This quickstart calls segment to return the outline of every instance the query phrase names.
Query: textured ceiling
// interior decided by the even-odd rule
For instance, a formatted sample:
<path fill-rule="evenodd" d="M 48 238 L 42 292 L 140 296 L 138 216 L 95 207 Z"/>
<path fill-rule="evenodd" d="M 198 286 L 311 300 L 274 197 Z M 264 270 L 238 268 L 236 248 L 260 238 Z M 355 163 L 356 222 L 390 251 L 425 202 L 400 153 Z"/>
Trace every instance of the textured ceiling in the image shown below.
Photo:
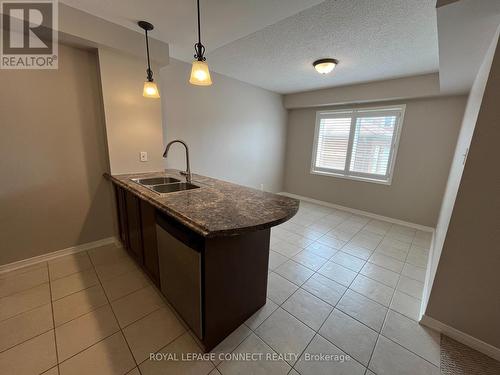
<path fill-rule="evenodd" d="M 137 20 L 146 20 L 154 24 L 155 28 L 149 35 L 170 44 L 170 55 L 180 60 L 191 61 L 194 53 L 193 47 L 197 37 L 197 29 L 196 0 L 59 0 L 68 5 L 131 29 L 141 31 L 136 24 Z M 200 0 L 202 30 L 203 43 L 211 50 L 252 33 L 310 7 L 319 4 L 323 0 Z"/>
<path fill-rule="evenodd" d="M 482 63 L 485 55 L 500 24 L 500 0 L 463 0 L 438 9 L 440 77 L 441 91 L 448 93 L 459 93 L 468 92 L 472 85 Z"/>
<path fill-rule="evenodd" d="M 207 48 L 207 59 L 213 71 L 280 93 L 287 93 L 434 72 L 438 71 L 438 57 L 435 0 L 305 0 L 201 0 L 203 40 Z M 136 29 L 135 23 L 136 19 L 147 19 L 156 25 L 152 36 L 169 43 L 172 57 L 186 61 L 191 61 L 196 36 L 195 19 L 195 0 L 62 0 L 62 2 L 124 26 Z M 332 75 L 322 76 L 315 72 L 311 64 L 316 58 L 335 57 L 341 62 Z"/>
<path fill-rule="evenodd" d="M 214 70 L 277 92 L 286 93 L 420 74 L 438 71 L 438 55 L 435 1 L 423 0 L 330 0 L 277 23 L 235 42 L 223 46 L 208 54 L 209 61 Z M 323 57 L 331 57 L 339 59 L 340 63 L 332 74 L 324 76 L 315 72 L 311 65 L 314 60 Z"/>

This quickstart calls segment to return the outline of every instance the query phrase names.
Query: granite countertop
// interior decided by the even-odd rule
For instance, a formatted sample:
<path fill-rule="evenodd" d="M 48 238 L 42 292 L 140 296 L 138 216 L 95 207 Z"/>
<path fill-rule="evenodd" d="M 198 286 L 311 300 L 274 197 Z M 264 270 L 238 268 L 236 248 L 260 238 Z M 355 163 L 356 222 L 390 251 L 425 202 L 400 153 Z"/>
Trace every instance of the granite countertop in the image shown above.
<path fill-rule="evenodd" d="M 104 175 L 114 183 L 126 189 L 201 235 L 207 237 L 211 237 L 232 235 L 264 229 L 283 223 L 295 215 L 299 206 L 299 200 L 250 188 L 227 182 L 195 174 L 192 175 L 192 183 L 201 187 L 196 189 L 165 194 L 159 194 L 133 181 L 132 178 L 167 177 L 175 177 L 184 183 L 185 179 L 177 170 L 168 170 L 168 171 L 136 174 Z"/>

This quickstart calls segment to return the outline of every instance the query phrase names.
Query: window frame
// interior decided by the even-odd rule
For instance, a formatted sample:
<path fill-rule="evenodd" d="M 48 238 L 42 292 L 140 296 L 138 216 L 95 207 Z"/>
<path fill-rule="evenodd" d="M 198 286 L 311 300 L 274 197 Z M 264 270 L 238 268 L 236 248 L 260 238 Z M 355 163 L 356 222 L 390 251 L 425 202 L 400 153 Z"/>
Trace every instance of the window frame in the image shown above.
<path fill-rule="evenodd" d="M 405 104 L 396 104 L 398 105 L 370 107 L 359 107 L 322 111 L 316 111 L 316 117 L 310 173 L 315 175 L 319 175 L 346 179 L 387 185 L 391 185 L 398 151 L 401 133 L 403 125 L 406 106 Z M 389 158 L 386 175 L 384 176 L 359 172 L 349 171 L 356 127 L 356 121 L 358 117 L 366 117 L 366 113 L 372 111 L 379 116 L 385 114 L 393 114 L 396 110 L 398 113 Z M 316 162 L 319 139 L 320 122 L 324 118 L 345 117 L 346 115 L 351 117 L 351 122 L 344 170 L 338 170 L 327 168 L 316 167 Z"/>

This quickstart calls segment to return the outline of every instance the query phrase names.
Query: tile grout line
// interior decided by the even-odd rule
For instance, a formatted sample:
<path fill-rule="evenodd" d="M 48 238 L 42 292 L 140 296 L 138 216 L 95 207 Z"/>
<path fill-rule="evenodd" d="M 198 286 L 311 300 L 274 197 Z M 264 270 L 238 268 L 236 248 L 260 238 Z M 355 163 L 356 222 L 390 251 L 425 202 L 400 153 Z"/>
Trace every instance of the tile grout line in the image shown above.
<path fill-rule="evenodd" d="M 46 270 L 49 281 L 49 296 L 51 308 L 53 328 L 53 332 L 55 351 L 56 359 L 56 363 L 58 374 L 60 373 L 59 368 L 59 357 L 57 341 L 56 326 L 55 322 L 54 309 L 52 299 L 52 290 L 50 276 L 50 271 L 49 266 L 47 261 L 47 266 Z"/>
<path fill-rule="evenodd" d="M 93 267 L 98 279 L 100 285 L 102 289 L 106 299 L 107 300 L 114 317 L 118 327 L 120 333 L 124 339 L 130 354 L 135 364 L 134 368 L 128 370 L 127 373 L 131 371 L 136 367 L 141 375 L 142 373 L 138 366 L 137 362 L 126 337 L 120 324 L 112 305 L 104 288 L 100 277 L 97 271 L 95 264 L 87 250 L 86 252 L 92 266 Z M 96 343 L 91 346 L 93 346 L 98 343 Z M 116 334 L 116 331 L 115 333 L 112 334 Z M 108 336 L 109 337 L 112 335 Z"/>

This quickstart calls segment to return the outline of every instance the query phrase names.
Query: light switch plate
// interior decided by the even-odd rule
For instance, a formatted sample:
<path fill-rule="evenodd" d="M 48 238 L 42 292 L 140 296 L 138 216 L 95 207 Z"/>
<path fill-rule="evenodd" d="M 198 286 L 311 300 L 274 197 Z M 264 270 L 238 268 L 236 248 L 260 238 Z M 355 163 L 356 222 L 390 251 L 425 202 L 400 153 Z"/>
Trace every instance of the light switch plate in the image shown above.
<path fill-rule="evenodd" d="M 147 162 L 148 160 L 148 153 L 146 151 L 142 151 L 141 153 L 140 151 L 140 161 L 143 162 Z"/>

